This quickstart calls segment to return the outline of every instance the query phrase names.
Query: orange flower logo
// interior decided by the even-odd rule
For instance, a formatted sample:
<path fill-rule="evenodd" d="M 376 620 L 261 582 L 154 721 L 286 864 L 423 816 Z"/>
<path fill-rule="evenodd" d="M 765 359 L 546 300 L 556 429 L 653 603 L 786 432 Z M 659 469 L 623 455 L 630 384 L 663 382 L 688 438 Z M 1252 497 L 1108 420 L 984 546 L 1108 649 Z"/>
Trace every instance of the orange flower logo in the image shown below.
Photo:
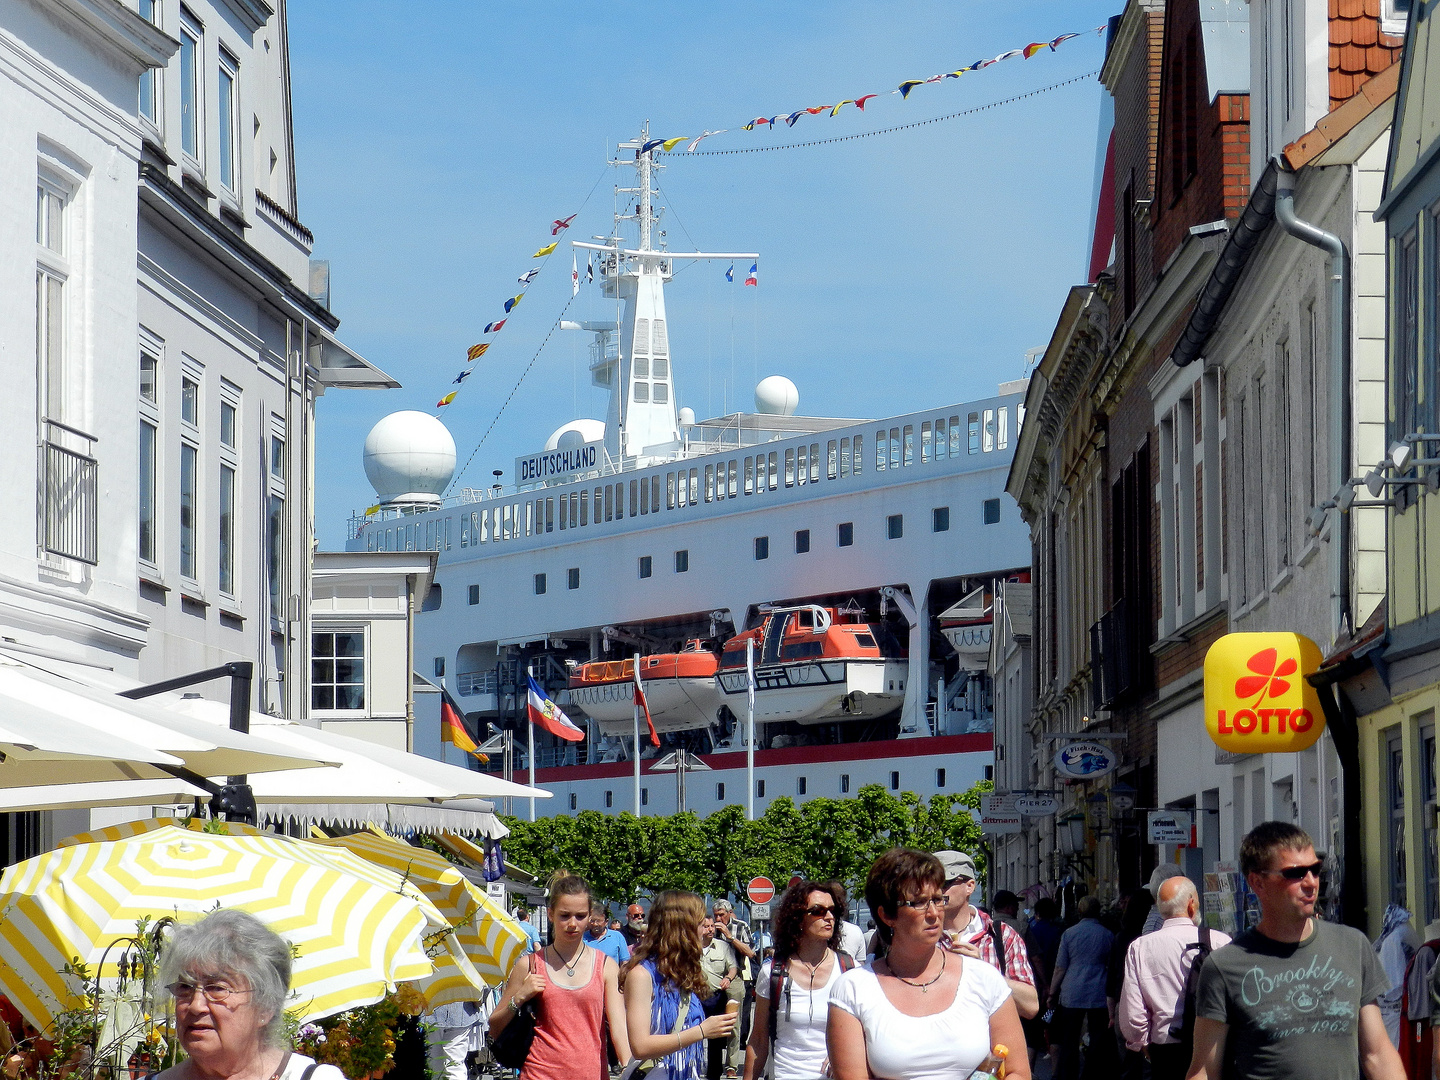
<path fill-rule="evenodd" d="M 1294 675 L 1299 668 L 1295 659 L 1288 657 L 1277 665 L 1278 649 L 1271 647 L 1253 654 L 1246 663 L 1247 668 L 1257 674 L 1241 677 L 1235 681 L 1235 697 L 1247 699 L 1255 696 L 1254 706 L 1258 706 L 1265 697 L 1276 698 L 1288 692 L 1292 684 L 1284 677 Z"/>

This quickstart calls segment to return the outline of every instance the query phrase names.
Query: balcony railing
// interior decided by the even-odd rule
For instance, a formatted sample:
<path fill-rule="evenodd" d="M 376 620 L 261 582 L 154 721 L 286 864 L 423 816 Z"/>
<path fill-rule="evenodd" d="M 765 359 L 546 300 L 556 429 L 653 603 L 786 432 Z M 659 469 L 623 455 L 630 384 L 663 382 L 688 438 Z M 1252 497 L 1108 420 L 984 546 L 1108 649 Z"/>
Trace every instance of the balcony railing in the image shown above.
<path fill-rule="evenodd" d="M 497 689 L 497 672 L 493 669 L 469 672 L 460 672 L 456 675 L 459 695 L 466 696 L 477 694 L 495 694 Z"/>
<path fill-rule="evenodd" d="M 93 455 L 95 437 L 57 421 L 45 419 L 46 437 L 42 447 L 42 547 L 48 553 L 92 565 L 98 564 L 97 512 L 98 508 L 98 461 Z M 83 451 L 74 447 L 83 443 Z"/>
<path fill-rule="evenodd" d="M 1112 707 L 1120 702 L 1134 687 L 1131 660 L 1131 647 L 1123 599 L 1105 613 L 1090 629 L 1092 657 L 1092 706 L 1095 711 Z"/>

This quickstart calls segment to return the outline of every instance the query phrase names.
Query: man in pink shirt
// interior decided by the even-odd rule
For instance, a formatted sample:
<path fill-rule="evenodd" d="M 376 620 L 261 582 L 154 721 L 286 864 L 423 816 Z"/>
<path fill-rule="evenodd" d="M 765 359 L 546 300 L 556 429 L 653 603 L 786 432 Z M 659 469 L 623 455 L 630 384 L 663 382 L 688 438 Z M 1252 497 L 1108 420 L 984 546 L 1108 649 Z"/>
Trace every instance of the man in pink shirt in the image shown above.
<path fill-rule="evenodd" d="M 1148 1055 L 1153 1080 L 1184 1080 L 1191 1058 L 1191 1043 L 1172 1036 L 1172 1028 L 1181 1028 L 1187 976 L 1201 954 L 1200 906 L 1195 884 L 1185 877 L 1170 877 L 1159 884 L 1156 907 L 1165 919 L 1158 931 L 1139 937 L 1129 946 L 1117 1016 L 1117 1024 L 1128 1048 Z M 1211 929 L 1208 933 L 1210 950 L 1229 943 L 1229 936 Z"/>

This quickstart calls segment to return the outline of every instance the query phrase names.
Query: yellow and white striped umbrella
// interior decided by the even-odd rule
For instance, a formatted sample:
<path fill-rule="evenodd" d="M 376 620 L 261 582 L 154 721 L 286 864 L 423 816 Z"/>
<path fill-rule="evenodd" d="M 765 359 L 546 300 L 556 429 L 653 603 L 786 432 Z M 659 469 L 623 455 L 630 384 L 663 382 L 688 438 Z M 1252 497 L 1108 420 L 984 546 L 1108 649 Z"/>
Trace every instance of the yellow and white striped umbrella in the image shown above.
<path fill-rule="evenodd" d="M 424 935 L 436 925 L 438 911 L 393 874 L 360 860 L 361 874 L 346 872 L 342 853 L 276 837 L 217 835 L 164 825 L 125 839 L 67 846 L 7 868 L 0 877 L 0 988 L 36 1027 L 46 1029 L 57 1011 L 74 1003 L 74 994 L 58 969 L 78 957 L 103 978 L 115 977 L 116 949 L 100 967 L 107 945 L 134 933 L 136 919 L 199 915 L 221 906 L 247 909 L 296 948 L 291 1005 L 304 1022 L 378 1000 L 397 982 L 424 978 L 434 971 L 423 945 Z"/>
<path fill-rule="evenodd" d="M 118 841 L 165 827 L 185 828 L 195 832 L 204 831 L 204 819 L 192 817 L 158 817 L 121 823 L 95 830 L 75 834 L 58 842 L 57 847 L 65 847 L 105 841 Z M 221 822 L 217 835 L 246 835 L 275 837 L 276 834 L 248 825 L 237 822 Z"/>
<path fill-rule="evenodd" d="M 430 898 L 456 929 L 453 936 L 478 973 L 491 984 L 503 981 L 527 945 L 528 938 L 515 921 L 443 856 L 428 849 L 406 844 L 372 828 L 355 834 L 312 842 L 330 849 L 341 848 L 404 876 Z M 427 990 L 432 1005 L 439 1004 Z"/>

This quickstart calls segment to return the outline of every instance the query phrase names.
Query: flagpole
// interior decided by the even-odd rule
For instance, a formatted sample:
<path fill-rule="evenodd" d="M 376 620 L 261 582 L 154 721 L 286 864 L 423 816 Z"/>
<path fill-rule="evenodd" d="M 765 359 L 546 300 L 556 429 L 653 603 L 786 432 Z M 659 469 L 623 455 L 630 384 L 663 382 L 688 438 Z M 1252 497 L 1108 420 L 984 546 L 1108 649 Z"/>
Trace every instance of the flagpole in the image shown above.
<path fill-rule="evenodd" d="M 637 817 L 641 816 L 641 779 L 639 722 L 641 711 L 639 698 L 637 694 L 633 700 L 633 713 L 634 735 L 633 753 L 634 761 L 634 813 Z M 634 660 L 634 679 L 637 690 L 643 693 L 640 689 L 640 655 L 637 651 Z"/>
<path fill-rule="evenodd" d="M 526 713 L 527 723 L 528 745 L 529 785 L 533 790 L 536 782 L 536 774 L 534 740 L 534 722 L 529 713 L 529 695 L 527 686 L 527 704 Z M 533 822 L 536 818 L 536 801 L 533 795 L 529 799 L 529 820 Z M 527 673 L 533 677 L 533 670 L 527 669 Z"/>
<path fill-rule="evenodd" d="M 747 787 L 746 812 L 747 820 L 754 820 L 755 779 L 754 772 L 755 744 L 755 683 L 754 660 L 754 637 L 746 639 L 747 697 L 747 736 L 746 759 Z"/>

